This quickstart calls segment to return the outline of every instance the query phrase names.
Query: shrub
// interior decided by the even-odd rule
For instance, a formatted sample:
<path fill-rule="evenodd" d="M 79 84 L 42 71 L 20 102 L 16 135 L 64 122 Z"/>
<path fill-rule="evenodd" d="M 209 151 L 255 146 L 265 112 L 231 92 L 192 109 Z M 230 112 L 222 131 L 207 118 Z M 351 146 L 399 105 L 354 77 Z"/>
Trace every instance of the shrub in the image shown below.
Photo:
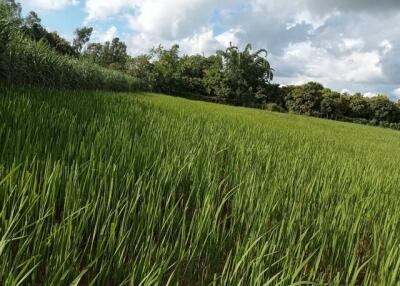
<path fill-rule="evenodd" d="M 4 80 L 11 83 L 41 85 L 48 87 L 55 87 L 83 89 L 102 89 L 120 91 L 133 91 L 141 89 L 142 85 L 141 81 L 129 75 L 102 67 L 81 58 L 74 58 L 60 54 L 53 50 L 44 41 L 33 41 L 24 37 L 16 27 L 12 25 L 12 21 L 7 19 L 7 12 L 5 8 L 0 5 L 0 14 L 1 18 L 0 23 L 0 77 Z"/>
<path fill-rule="evenodd" d="M 267 103 L 262 106 L 262 109 L 267 110 L 273 112 L 286 112 L 286 110 L 282 107 L 275 103 Z"/>

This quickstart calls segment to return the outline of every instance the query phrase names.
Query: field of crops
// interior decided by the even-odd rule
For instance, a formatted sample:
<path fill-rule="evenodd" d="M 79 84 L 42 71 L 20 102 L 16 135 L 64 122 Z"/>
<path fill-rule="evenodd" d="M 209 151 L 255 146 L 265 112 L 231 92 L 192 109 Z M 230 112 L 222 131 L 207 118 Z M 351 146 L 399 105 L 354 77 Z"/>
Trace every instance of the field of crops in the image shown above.
<path fill-rule="evenodd" d="M 318 285 L 400 285 L 400 132 L 371 127 L 249 109 L 231 107 L 158 95 L 97 92 L 71 92 L 1 87 L 0 104 L 0 285 L 302 285 L 313 282 Z"/>

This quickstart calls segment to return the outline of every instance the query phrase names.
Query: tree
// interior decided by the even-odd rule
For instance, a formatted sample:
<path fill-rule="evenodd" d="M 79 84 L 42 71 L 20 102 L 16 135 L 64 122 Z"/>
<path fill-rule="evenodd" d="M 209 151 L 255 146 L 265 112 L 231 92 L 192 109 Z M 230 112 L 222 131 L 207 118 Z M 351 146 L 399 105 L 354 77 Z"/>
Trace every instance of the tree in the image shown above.
<path fill-rule="evenodd" d="M 362 94 L 358 93 L 357 93 L 352 96 L 349 96 L 349 100 L 350 116 L 355 118 L 359 118 L 372 119 L 373 117 L 371 109 L 369 104 L 367 100 Z"/>
<path fill-rule="evenodd" d="M 320 106 L 322 99 L 322 93 L 324 88 L 321 84 L 314 82 L 310 82 L 306 84 L 299 86 L 293 86 L 288 88 L 288 93 L 286 97 L 286 105 L 289 111 L 302 114 L 312 115 L 318 113 L 320 110 Z"/>
<path fill-rule="evenodd" d="M 398 121 L 400 118 L 400 114 L 399 110 L 394 102 L 390 101 L 390 99 L 386 96 L 382 95 L 378 95 L 369 99 L 368 103 L 372 112 L 373 119 L 376 121 L 383 122 L 389 122 L 389 123 Z"/>
<path fill-rule="evenodd" d="M 70 44 L 68 41 L 61 37 L 56 32 L 52 32 L 50 33 L 46 33 L 45 39 L 49 45 L 51 47 L 59 53 L 65 55 L 76 56 L 77 54 L 75 50 Z"/>
<path fill-rule="evenodd" d="M 73 40 L 73 46 L 75 49 L 77 53 L 81 53 L 84 46 L 89 41 L 93 31 L 93 28 L 89 27 L 84 27 L 79 29 L 79 28 L 75 30 L 74 35 L 75 33 L 75 37 Z"/>
<path fill-rule="evenodd" d="M 222 57 L 214 55 L 208 58 L 210 65 L 205 71 L 202 83 L 206 91 L 207 95 L 212 96 L 217 96 L 224 99 L 228 97 L 229 95 L 228 91 L 225 84 L 223 84 L 224 77 L 223 70 L 223 66 Z"/>
<path fill-rule="evenodd" d="M 106 42 L 104 46 L 105 62 L 106 65 L 113 68 L 113 69 L 124 70 L 127 59 L 127 47 L 125 43 L 123 42 L 117 37 L 112 40 L 111 43 L 107 42 Z"/>
<path fill-rule="evenodd" d="M 23 20 L 21 29 L 24 34 L 29 38 L 35 41 L 43 41 L 47 43 L 50 47 L 59 53 L 65 55 L 69 55 L 73 56 L 77 54 L 74 49 L 70 44 L 70 43 L 61 37 L 55 32 L 49 33 L 41 24 L 41 20 L 35 12 L 31 11 L 27 17 Z"/>
<path fill-rule="evenodd" d="M 322 116 L 333 119 L 333 118 L 337 119 L 338 117 L 342 116 L 341 103 L 340 99 L 341 97 L 340 93 L 334 92 L 329 89 L 323 89 L 322 93 L 322 97 L 320 105 L 320 111 Z"/>
<path fill-rule="evenodd" d="M 279 107 L 284 109 L 285 107 L 285 103 L 284 99 L 285 95 L 285 88 L 280 86 L 279 84 L 268 84 L 261 88 L 257 91 L 255 97 L 257 101 L 257 104 L 263 106 L 267 104 L 274 103 L 279 106 Z"/>
<path fill-rule="evenodd" d="M 99 43 L 93 43 L 89 44 L 84 54 L 87 57 L 91 59 L 95 62 L 103 66 L 114 69 L 121 70 L 126 70 L 126 65 L 128 57 L 127 52 L 127 47 L 125 43 L 121 42 L 119 38 L 115 38 L 110 42 L 108 41 L 103 44 Z"/>
<path fill-rule="evenodd" d="M 154 75 L 158 84 L 156 88 L 160 91 L 170 94 L 184 90 L 183 85 L 181 74 L 179 68 L 179 45 L 173 45 L 169 50 L 165 49 L 160 45 L 156 48 L 153 48 L 150 52 L 151 59 L 154 61 Z"/>
<path fill-rule="evenodd" d="M 225 98 L 234 103 L 239 104 L 248 104 L 256 101 L 255 95 L 262 93 L 264 89 L 270 82 L 273 78 L 273 70 L 267 60 L 267 51 L 262 49 L 252 53 L 252 48 L 249 43 L 242 52 L 238 47 L 232 45 L 224 51 L 217 51 L 217 57 L 218 59 L 206 73 L 205 82 L 207 90 L 220 97 Z"/>
<path fill-rule="evenodd" d="M 36 12 L 31 11 L 27 17 L 23 20 L 23 23 L 22 30 L 26 36 L 33 40 L 38 41 L 44 38 L 45 38 L 48 33 L 46 29 L 41 25 L 41 20 L 37 14 Z"/>
<path fill-rule="evenodd" d="M 211 67 L 213 63 L 213 61 L 201 55 L 192 55 L 190 56 L 186 55 L 180 58 L 179 65 L 179 71 L 182 76 L 183 85 L 186 90 L 192 93 L 206 94 L 206 91 L 204 87 L 203 80 L 205 73 L 205 71 Z"/>
<path fill-rule="evenodd" d="M 22 9 L 21 4 L 17 2 L 14 0 L 2 0 L 2 2 L 0 2 L 2 12 L 3 10 L 7 15 L 7 16 L 13 23 L 16 27 L 22 24 L 22 20 L 21 13 Z M 6 15 L 2 15 L 2 16 L 6 16 Z"/>
<path fill-rule="evenodd" d="M 84 55 L 92 60 L 97 63 L 101 63 L 101 61 L 103 54 L 103 45 L 99 43 L 92 43 L 88 44 L 87 48 L 85 51 Z"/>
<path fill-rule="evenodd" d="M 127 73 L 131 75 L 136 78 L 143 80 L 146 84 L 148 90 L 152 91 L 154 90 L 157 83 L 156 80 L 154 73 L 154 66 L 152 62 L 151 64 L 151 56 L 146 54 L 144 54 L 139 56 L 130 58 L 127 59 L 126 70 L 127 68 Z"/>

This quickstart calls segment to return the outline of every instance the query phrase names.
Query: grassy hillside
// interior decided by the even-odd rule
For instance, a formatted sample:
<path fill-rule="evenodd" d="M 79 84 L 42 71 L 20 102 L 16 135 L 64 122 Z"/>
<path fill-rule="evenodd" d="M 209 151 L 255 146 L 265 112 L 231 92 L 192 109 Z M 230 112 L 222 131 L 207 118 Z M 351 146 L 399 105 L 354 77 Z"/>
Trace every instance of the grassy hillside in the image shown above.
<path fill-rule="evenodd" d="M 0 88 L 0 285 L 7 285 L 191 285 L 298 285 L 309 282 L 333 285 L 400 285 L 400 192 L 400 133 L 395 131 L 312 118 L 218 105 L 152 94 L 132 94 L 97 92 L 72 92 Z"/>
<path fill-rule="evenodd" d="M 135 91 L 143 89 L 143 84 L 141 80 L 130 76 L 124 73 L 99 66 L 81 57 L 80 58 L 62 55 L 51 48 L 43 38 L 41 41 L 34 41 L 26 37 L 16 23 L 14 18 L 10 16 L 10 12 L 4 2 L 0 0 L 0 82 L 6 82 L 23 85 L 34 85 L 58 88 L 83 89 L 93 90 L 94 89 L 118 91 Z"/>

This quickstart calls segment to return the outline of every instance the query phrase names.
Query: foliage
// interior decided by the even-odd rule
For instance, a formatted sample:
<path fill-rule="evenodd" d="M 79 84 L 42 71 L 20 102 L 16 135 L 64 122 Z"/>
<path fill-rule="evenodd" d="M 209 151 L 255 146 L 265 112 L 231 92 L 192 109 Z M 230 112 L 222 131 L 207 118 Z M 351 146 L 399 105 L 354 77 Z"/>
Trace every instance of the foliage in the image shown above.
<path fill-rule="evenodd" d="M 394 102 L 390 101 L 389 98 L 383 95 L 379 95 L 369 99 L 369 106 L 373 113 L 372 115 L 374 120 L 378 121 L 379 122 L 396 122 L 400 121 L 400 111 L 399 109 Z"/>
<path fill-rule="evenodd" d="M 268 54 L 265 48 L 254 52 L 250 43 L 242 50 L 232 44 L 225 50 L 210 56 L 198 55 L 182 55 L 177 44 L 167 49 L 161 46 L 153 48 L 149 53 L 134 57 L 128 56 L 126 44 L 118 38 L 106 43 L 89 43 L 93 28 L 84 27 L 75 31 L 74 46 L 54 32 L 50 33 L 41 25 L 41 18 L 33 11 L 26 18 L 21 17 L 21 6 L 13 0 L 2 0 L 0 12 L 5 15 L 0 20 L 1 29 L 0 36 L 0 55 L 5 58 L 0 62 L 0 76 L 21 83 L 40 82 L 53 84 L 56 77 L 57 85 L 66 87 L 79 86 L 75 83 L 82 81 L 80 71 L 85 70 L 86 80 L 91 81 L 84 85 L 90 88 L 111 85 L 103 83 L 104 79 L 96 64 L 108 69 L 116 70 L 141 80 L 140 88 L 148 90 L 224 103 L 265 109 L 267 105 L 283 111 L 340 120 L 349 121 L 395 128 L 400 124 L 400 106 L 383 96 L 367 98 L 359 94 L 352 95 L 339 93 L 323 87 L 321 84 L 313 82 L 295 86 L 280 86 L 272 83 L 273 71 L 267 59 Z M 18 49 L 9 38 L 10 31 L 18 31 L 36 43 L 29 43 L 22 39 L 16 41 L 24 42 L 20 49 L 25 52 L 10 54 L 5 52 L 6 45 Z M 43 57 L 47 49 L 44 45 L 51 47 L 56 53 L 77 57 L 79 61 L 56 56 L 54 52 L 47 57 Z M 67 75 L 56 65 L 62 61 L 67 62 L 68 70 L 81 70 L 72 73 L 71 79 L 66 79 Z M 28 61 L 31 54 L 35 64 L 43 63 L 47 67 L 37 70 L 29 64 L 22 65 L 21 61 Z M 118 74 L 118 81 L 125 81 L 129 76 Z M 34 58 L 37 53 L 42 54 L 40 60 Z M 16 60 L 17 67 L 9 66 Z M 89 67 L 93 62 L 95 67 Z M 86 68 L 79 68 L 80 64 Z"/>
<path fill-rule="evenodd" d="M 74 35 L 75 33 L 75 37 L 73 40 L 73 46 L 78 53 L 82 52 L 82 50 L 84 46 L 87 42 L 89 42 L 93 29 L 92 27 L 82 27 L 84 28 L 79 28 L 75 30 Z"/>
<path fill-rule="evenodd" d="M 6 19 L 7 18 L 13 22 L 15 26 L 17 26 L 21 24 L 21 15 L 22 7 L 20 3 L 15 1 L 16 0 L 1 0 L 0 3 L 0 10 L 2 14 L 2 19 Z"/>
<path fill-rule="evenodd" d="M 6 81 L 17 84 L 28 84 L 43 85 L 49 87 L 96 89 L 125 90 L 136 90 L 141 88 L 140 81 L 125 74 L 103 68 L 87 61 L 77 59 L 62 55 L 53 50 L 43 41 L 36 42 L 26 38 L 18 31 L 14 29 L 10 29 L 6 34 L 7 41 L 1 43 L 3 47 L 0 56 L 1 62 L 0 69 L 0 73 Z"/>
<path fill-rule="evenodd" d="M 127 47 L 125 43 L 121 42 L 119 38 L 115 38 L 110 42 L 108 41 L 103 44 L 99 43 L 90 43 L 87 49 L 84 54 L 85 56 L 89 58 L 96 63 L 105 67 L 111 68 L 117 70 L 126 70 L 127 61 L 128 57 L 127 52 Z"/>
<path fill-rule="evenodd" d="M 30 39 L 34 41 L 41 41 L 49 45 L 53 49 L 59 53 L 66 55 L 76 56 L 77 54 L 74 49 L 70 44 L 70 43 L 61 37 L 55 32 L 48 32 L 41 24 L 41 20 L 38 15 L 38 14 L 32 11 L 24 18 L 21 17 L 21 5 L 13 0 L 2 0 L 1 4 L 0 9 L 5 15 L 1 17 L 10 23 L 14 30 L 18 30 L 24 35 Z"/>
<path fill-rule="evenodd" d="M 207 71 L 211 67 L 213 63 L 213 59 L 205 57 L 201 55 L 185 55 L 180 58 L 179 65 L 179 71 L 182 76 L 182 83 L 185 90 L 192 93 L 206 94 L 206 90 L 203 84 L 203 80 L 206 69 Z"/>
<path fill-rule="evenodd" d="M 180 99 L 165 96 L 82 91 L 70 92 L 43 89 L 1 87 L 0 112 L 0 285 L 303 285 L 397 285 L 400 280 L 400 231 L 399 194 L 400 174 L 397 169 L 400 158 L 400 133 L 384 129 L 293 115 L 272 113 Z"/>
<path fill-rule="evenodd" d="M 256 93 L 261 92 L 273 77 L 273 71 L 269 63 L 266 58 L 267 54 L 267 50 L 259 50 L 253 53 L 251 45 L 247 45 L 243 51 L 240 51 L 238 47 L 232 45 L 224 51 L 218 51 L 216 56 L 220 59 L 212 66 L 212 71 L 207 73 L 205 78 L 206 88 L 217 96 L 225 98 L 235 103 L 240 103 L 246 105 L 250 102 L 254 101 Z"/>
<path fill-rule="evenodd" d="M 319 112 L 322 99 L 323 86 L 321 84 L 313 82 L 308 83 L 300 86 L 294 86 L 289 89 L 285 101 L 286 101 L 286 105 L 289 111 L 297 113 L 311 115 L 317 112 Z"/>
<path fill-rule="evenodd" d="M 133 77 L 141 79 L 145 83 L 145 87 L 147 90 L 154 91 L 157 85 L 157 81 L 156 76 L 154 72 L 154 65 L 151 61 L 151 56 L 147 54 L 143 54 L 135 57 L 128 57 L 126 64 L 126 72 Z"/>
<path fill-rule="evenodd" d="M 279 105 L 275 103 L 265 103 L 267 104 L 263 104 L 261 108 L 265 110 L 267 110 L 273 112 L 282 112 L 282 113 L 286 111 L 284 108 Z"/>
<path fill-rule="evenodd" d="M 351 111 L 351 116 L 357 118 L 361 118 L 372 119 L 371 116 L 371 108 L 367 100 L 362 94 L 358 93 L 356 94 L 348 97 L 349 99 L 349 107 Z"/>
<path fill-rule="evenodd" d="M 183 82 L 179 67 L 179 45 L 173 45 L 169 50 L 165 49 L 160 45 L 160 46 L 151 50 L 150 53 L 151 58 L 155 60 L 154 63 L 154 68 L 155 76 L 157 84 L 157 90 L 168 94 L 172 94 L 181 91 L 182 85 L 183 87 Z"/>

